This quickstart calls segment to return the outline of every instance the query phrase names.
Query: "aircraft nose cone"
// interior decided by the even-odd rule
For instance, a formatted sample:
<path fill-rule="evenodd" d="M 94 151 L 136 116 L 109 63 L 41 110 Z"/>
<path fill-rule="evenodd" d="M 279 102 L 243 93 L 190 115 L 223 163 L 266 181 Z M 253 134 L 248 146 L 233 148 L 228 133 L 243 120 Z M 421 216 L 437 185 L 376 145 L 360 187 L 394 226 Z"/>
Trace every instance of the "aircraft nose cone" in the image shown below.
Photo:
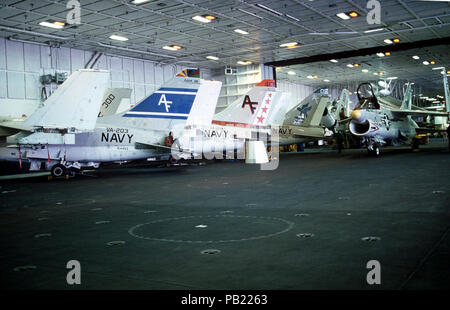
<path fill-rule="evenodd" d="M 357 119 L 361 118 L 361 111 L 359 110 L 353 110 L 351 116 L 352 114 L 352 119 L 358 120 Z"/>

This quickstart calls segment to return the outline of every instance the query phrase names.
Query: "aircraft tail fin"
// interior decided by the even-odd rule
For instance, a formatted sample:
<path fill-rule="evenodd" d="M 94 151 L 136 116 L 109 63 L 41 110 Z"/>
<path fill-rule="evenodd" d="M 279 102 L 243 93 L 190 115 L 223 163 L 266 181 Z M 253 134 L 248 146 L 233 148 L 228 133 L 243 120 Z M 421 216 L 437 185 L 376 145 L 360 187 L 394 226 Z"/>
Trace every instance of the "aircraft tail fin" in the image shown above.
<path fill-rule="evenodd" d="M 118 110 L 123 99 L 129 99 L 131 96 L 132 88 L 108 88 L 105 92 L 103 98 L 99 113 L 98 112 L 98 117 L 102 117 L 117 114 Z"/>
<path fill-rule="evenodd" d="M 342 120 L 349 117 L 350 115 L 350 97 L 349 92 L 347 89 L 343 89 L 337 103 L 336 109 L 334 115 L 335 119 Z"/>
<path fill-rule="evenodd" d="M 402 110 L 411 110 L 412 104 L 412 96 L 413 92 L 411 83 L 408 83 L 406 87 L 406 89 L 404 93 L 404 97 L 400 108 Z"/>
<path fill-rule="evenodd" d="M 187 69 L 180 73 L 170 81 L 161 87 L 134 107 L 120 115 L 123 117 L 148 118 L 163 120 L 186 120 L 187 125 L 207 125 L 211 124 L 217 102 L 219 96 L 222 83 L 217 81 L 210 81 L 199 79 L 199 70 Z"/>
<path fill-rule="evenodd" d="M 213 123 L 225 125 L 229 123 L 256 126 L 263 126 L 274 123 L 279 116 L 285 114 L 285 109 L 289 106 L 290 94 L 282 92 L 276 90 L 271 80 L 264 80 L 258 84 L 244 95 L 232 103 L 222 111 L 215 115 Z"/>
<path fill-rule="evenodd" d="M 289 125 L 307 127 L 317 127 L 323 125 L 324 118 L 330 118 L 330 123 L 331 121 L 330 114 L 327 107 L 329 103 L 327 92 L 323 92 L 319 89 L 309 96 L 304 99 L 297 105 L 286 113 L 285 119 L 283 125 Z M 332 122 L 334 125 L 334 117 Z"/>
<path fill-rule="evenodd" d="M 93 130 L 96 123 L 99 110 L 102 103 L 101 100 L 110 81 L 110 75 L 109 71 L 89 69 L 81 69 L 72 73 L 64 83 L 58 87 L 54 93 L 47 99 L 44 106 L 36 110 L 24 123 L 24 125 L 34 127 L 54 128 L 58 129 L 75 128 L 79 130 Z"/>

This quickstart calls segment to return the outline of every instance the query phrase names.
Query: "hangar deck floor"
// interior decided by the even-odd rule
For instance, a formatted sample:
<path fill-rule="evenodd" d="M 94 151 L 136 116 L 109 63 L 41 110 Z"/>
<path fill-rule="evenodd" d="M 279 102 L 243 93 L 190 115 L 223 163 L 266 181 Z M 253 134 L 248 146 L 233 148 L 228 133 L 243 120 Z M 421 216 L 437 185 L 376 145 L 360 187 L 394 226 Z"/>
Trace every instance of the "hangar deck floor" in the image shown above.
<path fill-rule="evenodd" d="M 143 168 L 99 170 L 95 178 L 87 176 L 49 182 L 45 176 L 0 181 L 0 242 L 1 288 L 6 289 L 308 289 L 450 289 L 450 155 L 447 149 L 426 149 L 418 153 L 402 150 L 385 151 L 380 158 L 367 157 L 364 152 L 282 155 L 279 168 L 274 171 L 260 171 L 259 167 L 230 162 L 208 163 L 204 166 L 167 169 Z M 66 262 L 74 259 L 81 263 L 81 285 L 74 287 L 66 284 Z M 381 285 L 369 286 L 366 281 L 366 262 L 377 259 L 381 264 Z M 362 241 L 367 236 L 380 237 L 375 241 Z M 202 250 L 221 250 L 217 253 L 202 254 Z M 35 266 L 17 271 L 18 266 Z"/>

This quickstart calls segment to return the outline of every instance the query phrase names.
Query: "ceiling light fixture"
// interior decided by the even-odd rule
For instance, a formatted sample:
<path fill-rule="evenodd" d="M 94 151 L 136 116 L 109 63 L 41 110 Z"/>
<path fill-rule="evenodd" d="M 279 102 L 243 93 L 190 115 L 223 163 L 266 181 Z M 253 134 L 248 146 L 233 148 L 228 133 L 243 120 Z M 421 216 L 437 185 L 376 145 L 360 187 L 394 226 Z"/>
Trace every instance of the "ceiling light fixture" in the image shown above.
<path fill-rule="evenodd" d="M 330 62 L 334 63 L 338 63 L 338 60 L 334 59 L 331 59 Z"/>
<path fill-rule="evenodd" d="M 293 48 L 298 47 L 298 42 L 288 42 L 290 43 L 286 43 L 279 45 L 279 46 L 283 48 L 284 47 L 289 48 Z"/>
<path fill-rule="evenodd" d="M 244 35 L 250 34 L 248 32 L 240 29 L 235 29 L 234 32 Z"/>
<path fill-rule="evenodd" d="M 206 56 L 207 59 L 212 60 L 219 60 L 219 58 L 215 56 Z"/>
<path fill-rule="evenodd" d="M 295 75 L 297 74 L 293 71 L 289 71 L 288 74 L 291 75 Z"/>
<path fill-rule="evenodd" d="M 427 61 L 423 61 L 424 66 L 425 65 L 429 65 L 430 63 Z"/>
<path fill-rule="evenodd" d="M 109 38 L 113 40 L 122 41 L 128 41 L 128 38 L 122 36 L 116 35 L 111 35 Z"/>
<path fill-rule="evenodd" d="M 377 32 L 385 30 L 385 28 L 378 28 L 374 29 L 370 29 L 363 32 L 365 33 L 370 33 Z"/>
<path fill-rule="evenodd" d="M 211 21 L 215 19 L 214 17 L 210 15 L 206 15 L 202 16 L 197 15 L 197 16 L 192 17 L 192 19 L 203 23 L 210 23 Z M 206 17 L 208 16 L 209 18 Z"/>
<path fill-rule="evenodd" d="M 270 12 L 279 16 L 282 16 L 283 14 L 279 12 L 264 5 L 260 4 L 257 3 L 256 6 Z"/>
<path fill-rule="evenodd" d="M 370 71 L 367 69 L 362 69 L 362 72 L 367 73 Z"/>
<path fill-rule="evenodd" d="M 412 56 L 413 59 L 418 60 L 420 59 L 420 57 L 415 55 L 416 56 Z"/>
<path fill-rule="evenodd" d="M 344 20 L 349 20 L 351 17 L 345 13 L 339 13 L 337 14 L 336 15 L 336 16 Z"/>
<path fill-rule="evenodd" d="M 61 22 L 52 22 L 42 21 L 44 22 L 40 22 L 39 25 L 55 29 L 61 29 L 65 27 L 63 26 L 66 24 L 62 23 L 63 24 L 65 24 L 63 25 L 59 24 Z"/>
<path fill-rule="evenodd" d="M 163 50 L 164 49 L 172 51 L 176 51 L 182 49 L 182 47 L 177 45 L 171 45 L 169 46 L 163 46 Z"/>
<path fill-rule="evenodd" d="M 387 44 L 393 44 L 393 41 L 389 39 L 385 39 L 384 42 Z"/>

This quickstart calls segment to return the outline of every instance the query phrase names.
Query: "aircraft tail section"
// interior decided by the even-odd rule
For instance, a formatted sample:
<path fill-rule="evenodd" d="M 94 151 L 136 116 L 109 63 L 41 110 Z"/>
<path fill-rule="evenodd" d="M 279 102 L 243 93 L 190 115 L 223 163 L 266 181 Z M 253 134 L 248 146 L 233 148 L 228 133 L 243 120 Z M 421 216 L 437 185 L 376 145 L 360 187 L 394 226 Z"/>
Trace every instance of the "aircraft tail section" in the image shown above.
<path fill-rule="evenodd" d="M 102 117 L 116 114 L 117 113 L 121 103 L 125 99 L 129 99 L 131 96 L 132 88 L 108 88 L 105 92 L 103 98 L 99 113 L 98 112 L 98 117 Z"/>
<path fill-rule="evenodd" d="M 159 121 L 164 120 L 172 121 L 173 120 L 185 120 L 188 125 L 194 125 L 211 124 L 221 87 L 222 83 L 217 81 L 207 81 L 196 77 L 199 76 L 198 70 L 189 69 L 182 72 L 131 109 L 123 113 L 121 116 L 127 118 L 151 118 Z"/>
<path fill-rule="evenodd" d="M 232 103 L 225 109 L 215 115 L 213 123 L 221 125 L 234 124 L 246 126 L 265 126 L 274 122 L 282 113 L 284 116 L 285 110 L 289 104 L 290 97 L 288 93 L 284 93 L 276 90 L 273 83 L 268 83 L 271 81 L 264 80 L 255 87 L 250 90 L 244 95 Z"/>
<path fill-rule="evenodd" d="M 321 125 L 322 118 L 327 115 L 327 111 L 326 111 L 328 103 L 328 95 L 320 94 L 315 92 L 303 100 L 296 106 L 287 113 L 285 118 L 284 125 L 290 125 L 308 127 L 316 127 Z"/>
<path fill-rule="evenodd" d="M 403 110 L 411 110 L 412 104 L 412 96 L 413 92 L 411 83 L 408 83 L 404 94 L 404 98 L 401 105 L 400 109 Z"/>
<path fill-rule="evenodd" d="M 89 69 L 82 69 L 73 72 L 65 82 L 57 88 L 55 92 L 47 99 L 44 106 L 36 110 L 24 123 L 25 126 L 50 128 L 59 129 L 75 128 L 79 130 L 93 130 L 96 123 L 99 110 L 102 103 L 102 98 L 109 83 L 110 79 L 110 75 L 109 71 Z"/>

